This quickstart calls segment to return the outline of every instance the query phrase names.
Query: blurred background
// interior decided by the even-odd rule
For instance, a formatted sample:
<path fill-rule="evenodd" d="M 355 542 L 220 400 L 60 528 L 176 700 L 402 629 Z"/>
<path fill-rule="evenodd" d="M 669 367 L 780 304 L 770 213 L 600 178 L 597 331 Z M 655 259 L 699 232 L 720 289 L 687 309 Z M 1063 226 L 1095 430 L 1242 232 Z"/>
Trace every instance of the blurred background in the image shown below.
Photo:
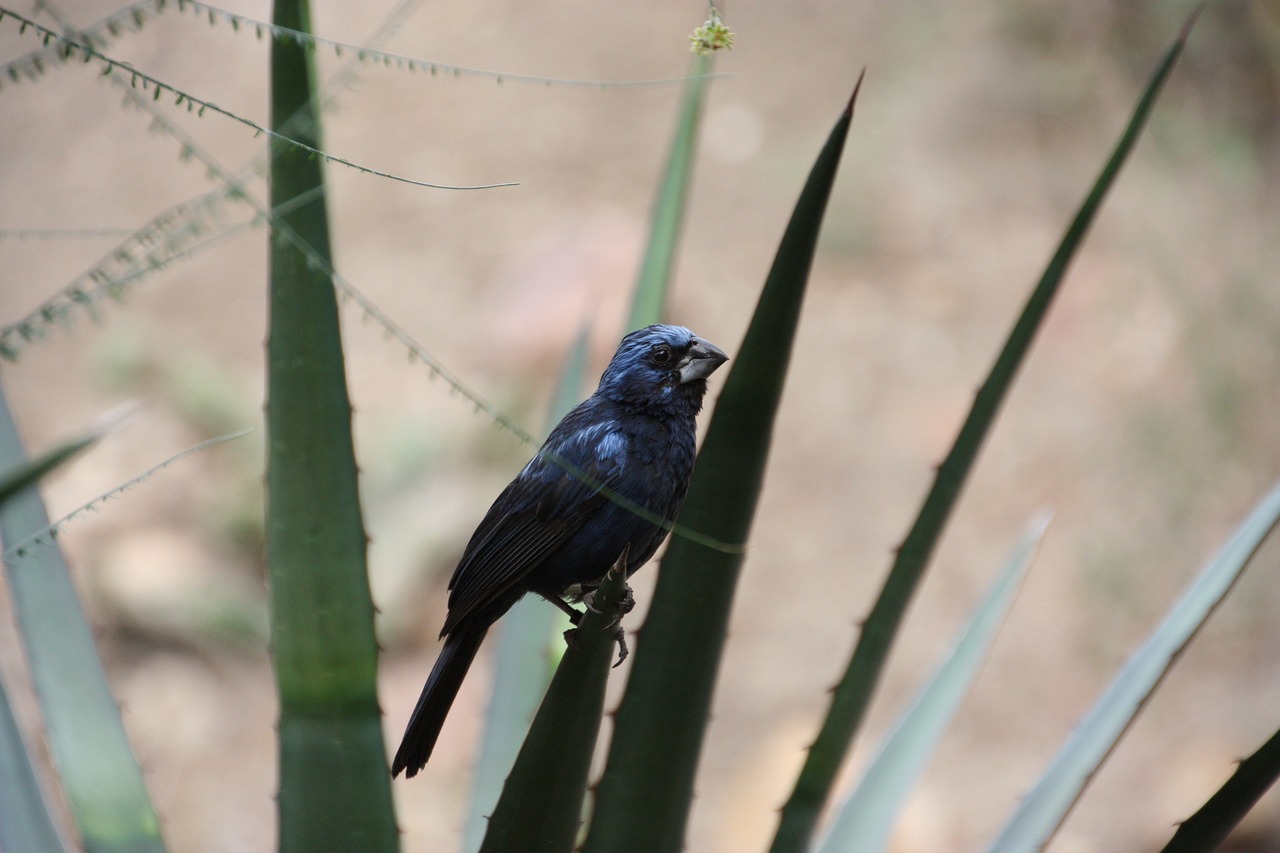
<path fill-rule="evenodd" d="M 869 1 L 733 3 L 720 7 L 738 40 L 709 91 L 687 226 L 668 316 L 733 353 L 807 170 L 863 67 L 868 71 L 815 267 L 702 765 L 688 848 L 699 853 L 762 850 L 865 612 L 1004 335 L 1125 123 L 1140 89 L 1192 4 L 1103 0 L 955 3 Z M 943 651 L 1034 510 L 1053 508 L 1054 523 L 993 655 L 911 803 L 894 843 L 898 852 L 981 850 L 1118 668 L 1280 470 L 1280 1 L 1211 3 L 1073 270 L 971 480 L 898 645 L 854 763 L 861 762 Z M 65 529 L 62 536 L 173 850 L 192 853 L 270 849 L 274 836 L 274 684 L 266 649 L 261 476 L 266 234 L 259 227 L 141 280 L 121 299 L 30 346 L 0 373 L 30 450 L 43 450 L 127 399 L 143 403 L 132 421 L 45 486 L 55 519 L 197 442 L 244 427 L 253 435 L 183 460 Z M 679 88 L 567 88 L 398 71 L 367 64 L 337 96 L 325 129 L 331 153 L 400 176 L 455 185 L 519 180 L 516 188 L 469 192 L 424 189 L 330 165 L 336 264 L 349 281 L 470 386 L 541 436 L 550 388 L 575 333 L 591 323 L 594 380 L 618 339 L 676 112 Z M 453 563 L 488 504 L 532 452 L 461 399 L 348 304 L 344 328 L 382 644 L 381 699 L 393 748 L 431 665 Z M 20 320 L 162 210 L 219 186 L 91 65 L 71 64 L 0 92 L 0 324 Z M 1271 542 L 1181 660 L 1061 829 L 1054 851 L 1155 850 L 1280 723 L 1280 543 Z M 688 34 L 707 17 L 702 2 L 413 2 L 396 17 L 391 2 L 314 2 L 315 32 L 423 58 L 510 73 L 609 81 L 680 77 L 689 65 Z M 105 52 L 202 99 L 266 124 L 268 45 L 249 30 L 170 9 Z M 406 851 L 456 850 L 490 669 L 483 657 L 464 688 L 426 773 L 395 786 Z M 165 100 L 163 112 L 229 171 L 239 172 L 266 148 L 250 129 L 209 112 L 201 119 Z M 1280 797 L 1272 793 L 1245 822 L 1232 850 L 1280 850 Z M 13 693 L 26 694 L 18 641 L 7 611 L 0 613 L 0 668 Z M 82 27 L 119 8 L 112 1 L 66 0 L 42 5 Z M 40 45 L 0 22 L 0 55 L 6 62 Z M 250 219 L 249 208 L 226 203 L 208 229 Z M 225 8 L 266 21 L 269 3 L 226 0 Z M 655 571 L 636 576 L 639 626 Z M 108 235 L 47 236 L 36 229 L 107 229 Z M 322 51 L 322 80 L 346 66 Z M 34 701 L 24 698 L 24 721 L 36 732 Z"/>

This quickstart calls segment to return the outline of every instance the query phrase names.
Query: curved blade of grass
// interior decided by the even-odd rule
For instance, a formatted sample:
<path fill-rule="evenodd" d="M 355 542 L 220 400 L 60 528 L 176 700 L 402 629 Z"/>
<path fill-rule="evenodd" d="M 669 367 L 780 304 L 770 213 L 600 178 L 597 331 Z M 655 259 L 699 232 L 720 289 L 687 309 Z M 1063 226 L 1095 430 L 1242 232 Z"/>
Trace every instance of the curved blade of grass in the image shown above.
<path fill-rule="evenodd" d="M 636 660 L 618 714 L 604 773 L 597 789 L 591 824 L 584 850 L 588 853 L 675 853 L 682 850 L 695 775 L 736 584 L 745 549 L 715 550 L 675 532 L 663 558 L 653 603 L 639 638 Z M 772 431 L 821 224 L 852 117 L 854 96 L 833 129 L 810 174 L 785 233 L 744 340 L 736 355 L 711 420 L 680 519 L 681 525 L 727 543 L 747 542 L 763 479 Z"/>
<path fill-rule="evenodd" d="M 953 645 L 952 650 L 900 720 L 850 796 L 837 811 L 831 828 L 817 849 L 819 853 L 878 853 L 886 848 L 901 807 L 936 749 L 983 663 L 1044 534 L 1050 517 L 1046 513 L 1037 517 L 1028 526 L 987 595 Z"/>
<path fill-rule="evenodd" d="M 495 658 L 493 691 L 485 721 L 470 808 L 464 834 L 464 851 L 478 850 L 486 832 L 491 814 L 552 675 L 552 637 L 556 624 L 563 619 L 561 612 L 537 596 L 528 596 L 517 603 L 502 619 Z M 585 325 L 571 348 L 554 393 L 548 420 L 548 431 L 580 398 L 589 349 L 589 331 Z"/>
<path fill-rule="evenodd" d="M 1181 652 L 1231 588 L 1263 540 L 1280 521 L 1280 485 L 1274 486 L 1191 585 L 1140 649 L 1127 662 L 1102 697 L 1073 732 L 1039 781 L 1021 803 L 989 849 L 990 853 L 1017 853 L 1042 849 L 1065 818 L 1092 777 L 1114 747 Z"/>
<path fill-rule="evenodd" d="M 683 91 L 680 111 L 663 178 L 651 215 L 649 239 L 636 284 L 628 325 L 631 330 L 662 321 L 667 300 L 667 295 L 687 205 L 687 194 L 691 179 L 699 124 L 706 85 L 714 63 L 710 54 L 694 58 Z"/>
<path fill-rule="evenodd" d="M 164 850 L 155 811 L 145 788 L 139 765 L 128 744 L 117 707 L 95 648 L 92 633 L 74 590 L 67 565 L 56 543 L 34 545 L 4 556 L 9 589 L 32 676 L 42 708 L 48 740 L 70 809 L 86 853 L 157 853 Z M 0 542 L 21 542 L 49 526 L 48 515 L 34 484 L 30 483 L 0 506 Z M 21 466 L 25 454 L 6 403 L 0 392 L 0 465 Z"/>
<path fill-rule="evenodd" d="M 19 729 L 2 682 L 0 682 L 0 790 L 5 793 L 0 798 L 0 850 L 26 851 L 26 853 L 68 853 L 69 849 L 59 836 L 28 750 Z"/>
<path fill-rule="evenodd" d="M 602 716 L 609 666 L 613 656 L 615 630 L 621 615 L 620 604 L 625 594 L 625 551 L 597 590 L 593 604 L 597 612 L 587 611 L 580 623 L 575 641 L 567 648 L 521 748 L 489 824 L 480 853 L 571 853 L 579 831 L 590 766 Z"/>
<path fill-rule="evenodd" d="M 1235 827 L 1280 777 L 1280 729 L 1253 754 L 1241 761 L 1235 773 L 1197 812 L 1182 823 L 1161 853 L 1197 853 L 1217 849 Z"/>
<path fill-rule="evenodd" d="M 1048 310 L 1071 261 L 1082 242 L 1102 202 L 1136 142 L 1160 90 L 1180 54 L 1189 31 L 1190 21 L 1163 57 L 1112 154 L 1083 203 L 1014 326 L 988 376 L 979 389 L 971 409 L 930 490 L 913 525 L 897 552 L 890 573 L 863 627 L 849 665 L 834 690 L 830 708 L 783 811 L 770 853 L 802 853 L 808 849 L 819 816 L 864 716 L 901 621 L 983 443 Z"/>
<path fill-rule="evenodd" d="M 336 296 L 327 271 L 332 269 L 324 193 L 282 216 L 278 227 L 289 229 L 302 240 L 288 240 L 275 228 L 271 244 L 270 327 L 267 346 L 268 380 L 267 560 L 270 577 L 271 633 L 280 703 L 279 849 L 285 853 L 399 849 L 376 688 L 377 649 L 366 563 L 366 537 L 361 516 Z M 272 41 L 271 121 L 275 127 L 296 114 L 307 116 L 296 132 L 313 147 L 322 148 L 312 57 L 298 43 Z M 321 164 L 298 149 L 272 142 L 271 208 L 323 186 Z M 307 31 L 310 17 L 306 0 L 277 0 L 272 15 L 276 24 Z"/>

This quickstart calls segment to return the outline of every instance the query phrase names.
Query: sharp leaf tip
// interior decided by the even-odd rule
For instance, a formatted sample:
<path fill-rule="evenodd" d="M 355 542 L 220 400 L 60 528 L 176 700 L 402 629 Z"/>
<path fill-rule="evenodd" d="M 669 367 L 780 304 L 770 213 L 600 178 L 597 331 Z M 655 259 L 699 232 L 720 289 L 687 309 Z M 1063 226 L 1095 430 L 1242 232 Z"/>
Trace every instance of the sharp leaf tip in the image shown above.
<path fill-rule="evenodd" d="M 844 112 L 845 117 L 851 117 L 853 113 L 854 108 L 866 71 L 865 65 L 860 73 L 850 98 Z"/>

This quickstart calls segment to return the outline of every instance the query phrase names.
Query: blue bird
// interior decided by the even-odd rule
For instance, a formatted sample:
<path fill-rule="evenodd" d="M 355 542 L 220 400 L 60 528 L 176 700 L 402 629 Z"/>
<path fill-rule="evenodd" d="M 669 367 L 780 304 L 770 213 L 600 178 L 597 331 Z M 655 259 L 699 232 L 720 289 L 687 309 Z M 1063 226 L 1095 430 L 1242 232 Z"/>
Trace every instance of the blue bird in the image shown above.
<path fill-rule="evenodd" d="M 541 449 L 496 499 L 472 536 L 451 579 L 448 612 L 440 635 L 445 641 L 408 724 L 392 766 L 393 777 L 404 770 L 409 779 L 425 766 L 464 678 L 490 626 L 528 592 L 541 595 L 576 617 L 565 596 L 578 600 L 626 551 L 628 575 L 649 560 L 667 535 L 667 529 L 625 507 L 625 501 L 645 508 L 652 518 L 675 520 L 687 492 L 695 456 L 695 420 L 707 389 L 706 378 L 728 359 L 723 351 L 681 326 L 653 325 L 625 335 L 592 396 L 569 412 L 555 427 Z"/>

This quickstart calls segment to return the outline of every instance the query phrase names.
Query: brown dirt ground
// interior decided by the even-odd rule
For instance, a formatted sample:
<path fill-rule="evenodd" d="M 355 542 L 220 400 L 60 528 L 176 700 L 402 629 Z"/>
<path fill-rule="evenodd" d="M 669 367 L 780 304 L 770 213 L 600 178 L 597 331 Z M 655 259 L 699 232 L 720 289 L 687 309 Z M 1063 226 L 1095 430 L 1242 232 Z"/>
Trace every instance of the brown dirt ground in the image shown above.
<path fill-rule="evenodd" d="M 725 12 L 739 39 L 711 92 L 670 316 L 733 352 L 806 169 L 864 65 L 867 77 L 813 278 L 701 769 L 688 849 L 702 853 L 760 850 L 881 577 L 1009 324 L 1114 140 L 1183 7 L 1115 2 L 954 4 L 907 2 L 733 3 Z M 864 742 L 874 744 L 934 663 L 1033 510 L 1051 506 L 1054 524 L 991 658 L 909 805 L 894 843 L 898 852 L 980 850 L 1111 676 L 1280 469 L 1278 181 L 1275 129 L 1280 112 L 1280 6 L 1262 2 L 1210 6 L 1134 157 L 1098 220 L 968 486 L 894 655 Z M 265 239 L 257 230 L 143 281 L 94 324 L 82 316 L 2 369 L 6 390 L 31 448 L 44 448 L 125 399 L 144 403 L 130 425 L 47 484 L 55 518 L 199 440 L 245 426 L 255 435 L 181 462 L 65 530 L 64 540 L 174 851 L 196 853 L 270 849 L 274 817 L 273 684 L 264 646 L 260 474 Z M 438 78 L 366 67 L 327 121 L 328 148 L 341 156 L 410 178 L 459 183 L 520 180 L 519 188 L 467 193 L 421 189 L 331 166 L 337 261 L 344 275 L 465 381 L 536 431 L 558 359 L 583 320 L 594 322 L 597 368 L 616 339 L 679 96 L 677 89 L 590 90 Z M 475 522 L 527 453 L 349 309 L 347 339 L 376 597 L 384 613 L 381 694 L 393 746 L 433 658 L 447 572 Z M 1280 697 L 1280 547 L 1272 542 L 1173 671 L 1060 831 L 1055 851 L 1154 850 L 1276 726 Z M 94 71 L 75 66 L 0 91 L 0 229 L 132 226 L 213 184 Z M 678 76 L 686 68 L 686 35 L 705 13 L 699 3 L 423 3 L 389 43 L 400 54 L 528 74 L 612 80 Z M 211 102 L 264 121 L 266 45 L 227 26 L 170 16 L 111 46 L 112 54 Z M 435 759 L 421 778 L 395 784 L 407 851 L 455 850 L 489 665 L 483 660 L 460 696 Z M 111 239 L 17 239 L 0 239 L 0 322 L 22 317 L 114 245 Z M 167 111 L 221 162 L 237 168 L 263 148 L 242 125 Z M 390 4 L 317 2 L 317 32 L 364 42 Z M 16 638 L 6 615 L 0 662 L 34 732 Z M 1280 800 L 1270 795 L 1246 824 L 1263 849 L 1280 848 Z M 78 0 L 61 9 L 76 24 L 97 20 L 111 4 Z M 0 40 L 5 58 L 35 46 L 6 22 Z M 242 0 L 231 8 L 262 19 L 268 4 Z"/>

